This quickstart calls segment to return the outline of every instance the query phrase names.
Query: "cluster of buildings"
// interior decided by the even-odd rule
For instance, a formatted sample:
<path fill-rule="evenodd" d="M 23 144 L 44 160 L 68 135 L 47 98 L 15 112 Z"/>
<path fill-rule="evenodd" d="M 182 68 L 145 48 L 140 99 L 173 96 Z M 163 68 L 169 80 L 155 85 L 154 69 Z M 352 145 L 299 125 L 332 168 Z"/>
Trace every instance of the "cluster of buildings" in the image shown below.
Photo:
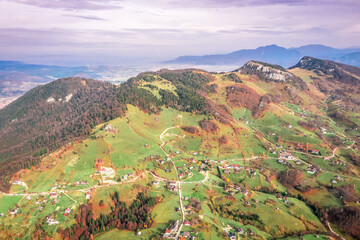
<path fill-rule="evenodd" d="M 47 220 L 48 225 L 55 225 L 59 224 L 59 221 L 58 221 L 51 216 L 47 216 L 49 217 L 46 217 L 46 222 Z"/>
<path fill-rule="evenodd" d="M 173 192 L 177 192 L 178 190 L 178 186 L 176 182 L 169 182 L 168 185 L 168 189 Z"/>
<path fill-rule="evenodd" d="M 220 168 L 224 170 L 224 174 L 230 174 L 233 169 L 234 173 L 240 173 L 240 171 L 245 170 L 251 174 L 252 175 L 256 175 L 256 173 L 255 169 L 249 167 L 239 166 L 238 164 L 234 164 L 228 165 L 229 164 L 225 164 L 221 167 Z"/>
<path fill-rule="evenodd" d="M 242 228 L 238 228 L 237 227 L 236 232 L 228 231 L 226 231 L 228 235 L 229 239 L 233 240 L 237 239 L 236 234 L 236 233 L 240 235 L 250 235 L 250 236 L 254 235 L 254 233 L 252 229 L 249 229 L 248 233 L 247 231 L 246 231 Z"/>
<path fill-rule="evenodd" d="M 176 233 L 179 227 L 179 223 L 180 223 L 178 219 L 176 222 L 166 229 L 164 234 L 163 237 L 166 238 L 170 238 L 174 236 L 175 234 L 176 236 Z"/>
<path fill-rule="evenodd" d="M 23 185 L 24 183 L 20 180 L 15 180 L 11 183 L 14 185 Z"/>
<path fill-rule="evenodd" d="M 331 165 L 346 166 L 346 163 L 338 159 L 337 160 L 333 160 L 331 161 Z"/>
<path fill-rule="evenodd" d="M 331 180 L 331 182 L 336 184 L 337 182 L 342 181 L 344 180 L 338 175 L 334 177 L 335 178 Z"/>
<path fill-rule="evenodd" d="M 308 173 L 313 174 L 319 171 L 321 171 L 321 168 L 315 166 L 311 164 L 309 164 L 307 170 Z"/>
<path fill-rule="evenodd" d="M 134 175 L 134 173 L 129 173 L 125 175 L 121 178 L 124 180 L 128 180 L 128 179 L 133 177 Z"/>
<path fill-rule="evenodd" d="M 51 189 L 51 190 L 62 189 L 62 188 L 65 189 L 66 187 L 66 185 L 62 185 L 58 184 L 60 185 L 54 185 Z"/>

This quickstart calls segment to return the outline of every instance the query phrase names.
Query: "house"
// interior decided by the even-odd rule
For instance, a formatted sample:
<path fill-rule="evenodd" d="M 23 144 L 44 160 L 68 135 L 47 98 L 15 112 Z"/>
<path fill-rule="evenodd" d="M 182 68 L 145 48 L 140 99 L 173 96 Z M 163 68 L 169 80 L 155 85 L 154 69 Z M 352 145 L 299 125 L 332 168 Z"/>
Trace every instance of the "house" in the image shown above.
<path fill-rule="evenodd" d="M 164 234 L 163 237 L 166 238 L 170 238 L 171 236 L 171 234 L 175 233 L 177 230 L 179 226 L 179 221 L 178 219 L 175 223 L 166 229 Z"/>
<path fill-rule="evenodd" d="M 31 198 L 31 196 L 29 194 L 26 198 L 26 200 L 30 200 Z"/>
<path fill-rule="evenodd" d="M 231 240 L 235 240 L 236 238 L 235 233 L 231 232 L 229 232 L 228 235 Z"/>
<path fill-rule="evenodd" d="M 152 183 L 154 184 L 152 185 L 159 186 L 159 181 L 153 181 Z"/>
<path fill-rule="evenodd" d="M 188 232 L 183 232 L 182 236 L 186 238 L 189 237 L 190 237 L 190 233 Z"/>
<path fill-rule="evenodd" d="M 12 184 L 17 185 L 22 185 L 23 184 L 21 180 L 15 180 L 15 182 L 14 180 Z"/>
<path fill-rule="evenodd" d="M 86 199 L 90 199 L 91 198 L 91 194 L 92 193 L 88 192 L 84 195 L 86 195 Z"/>
<path fill-rule="evenodd" d="M 49 220 L 48 221 L 48 225 L 56 225 L 60 223 L 56 220 L 52 219 L 51 219 Z"/>
<path fill-rule="evenodd" d="M 56 199 L 58 195 L 57 193 L 51 193 L 50 195 L 50 199 Z"/>
<path fill-rule="evenodd" d="M 319 150 L 313 149 L 312 148 L 311 153 L 314 154 L 319 155 L 320 154 Z"/>
<path fill-rule="evenodd" d="M 184 221 L 184 225 L 187 226 L 191 226 L 191 223 L 188 221 Z"/>
<path fill-rule="evenodd" d="M 225 171 L 224 169 L 224 174 L 229 174 L 230 172 L 230 171 L 226 169 Z"/>
<path fill-rule="evenodd" d="M 178 189 L 176 185 L 169 185 L 169 190 L 175 192 L 179 191 L 178 190 Z"/>
<path fill-rule="evenodd" d="M 137 236 L 141 236 L 141 231 L 138 231 L 137 234 Z"/>
<path fill-rule="evenodd" d="M 247 201 L 245 201 L 244 205 L 246 206 L 250 206 L 250 203 Z"/>
<path fill-rule="evenodd" d="M 240 234 L 244 234 L 244 229 L 240 228 L 238 230 L 237 228 L 237 233 Z"/>
<path fill-rule="evenodd" d="M 12 215 L 13 215 L 17 213 L 19 209 L 20 208 L 16 208 L 9 213 Z"/>
<path fill-rule="evenodd" d="M 241 189 L 241 187 L 236 185 L 234 187 L 235 190 L 240 191 Z"/>
<path fill-rule="evenodd" d="M 71 212 L 70 208 L 66 208 L 64 212 L 65 214 L 69 214 Z"/>

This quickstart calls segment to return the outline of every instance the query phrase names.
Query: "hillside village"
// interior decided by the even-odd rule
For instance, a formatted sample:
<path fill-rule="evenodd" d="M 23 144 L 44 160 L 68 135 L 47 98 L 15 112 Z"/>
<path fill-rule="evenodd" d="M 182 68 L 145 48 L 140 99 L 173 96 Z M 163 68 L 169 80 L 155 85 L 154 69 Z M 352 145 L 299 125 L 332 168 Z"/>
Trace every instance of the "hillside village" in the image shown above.
<path fill-rule="evenodd" d="M 347 112 L 338 101 L 332 102 L 324 96 L 307 76 L 316 73 L 299 68 L 292 70 L 273 70 L 278 74 L 286 71 L 284 78 L 271 74 L 262 80 L 262 74 L 271 72 L 272 67 L 261 68 L 252 64 L 232 73 L 209 73 L 195 70 L 179 72 L 167 71 L 143 74 L 131 80 L 132 87 L 146 91 L 150 99 L 158 104 L 159 99 L 174 99 L 187 93 L 182 82 L 202 85 L 200 93 L 192 92 L 195 102 L 185 102 L 193 111 L 168 107 L 145 108 L 150 101 L 137 105 L 127 104 L 125 115 L 94 126 L 89 136 L 66 144 L 53 151 L 44 151 L 39 162 L 17 171 L 9 181 L 11 185 L 9 191 L 0 193 L 0 239 L 5 236 L 27 238 L 54 236 L 59 239 L 70 236 L 74 239 L 161 239 L 269 239 L 278 238 L 301 239 L 336 239 L 356 234 L 356 221 L 351 221 L 352 231 L 344 218 L 340 221 L 338 209 L 353 212 L 360 206 L 359 151 L 358 112 Z M 342 112 L 343 118 L 339 119 L 328 113 L 330 107 Z M 22 222 L 28 222 L 31 230 L 22 228 Z M 69 99 L 69 103 L 77 98 L 75 94 Z M 305 83 L 310 90 L 297 91 L 304 88 Z M 196 104 L 204 99 L 204 107 Z M 256 76 L 258 69 L 266 71 Z"/>

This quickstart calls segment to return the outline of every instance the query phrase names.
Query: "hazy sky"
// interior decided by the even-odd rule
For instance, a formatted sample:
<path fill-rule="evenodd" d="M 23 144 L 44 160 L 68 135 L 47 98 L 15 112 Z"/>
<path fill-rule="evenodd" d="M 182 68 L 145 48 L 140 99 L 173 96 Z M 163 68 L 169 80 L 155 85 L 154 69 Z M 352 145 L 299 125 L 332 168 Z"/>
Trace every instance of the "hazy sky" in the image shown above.
<path fill-rule="evenodd" d="M 245 48 L 252 48 L 272 44 L 288 47 L 298 46 L 315 43 L 341 48 L 360 45 L 360 0 L 194 0 L 0 0 L 0 59 L 9 60 L 22 60 L 39 63 L 75 65 L 79 64 L 92 65 L 119 64 L 168 60 L 180 55 L 191 55 L 223 53 Z"/>

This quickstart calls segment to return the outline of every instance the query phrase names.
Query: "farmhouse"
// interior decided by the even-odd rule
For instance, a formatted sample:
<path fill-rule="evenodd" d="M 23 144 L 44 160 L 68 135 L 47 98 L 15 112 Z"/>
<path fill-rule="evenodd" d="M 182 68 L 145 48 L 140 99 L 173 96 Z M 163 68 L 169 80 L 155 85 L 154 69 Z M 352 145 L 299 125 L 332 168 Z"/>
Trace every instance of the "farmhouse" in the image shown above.
<path fill-rule="evenodd" d="M 84 195 L 86 195 L 86 199 L 91 199 L 91 194 L 92 193 L 88 192 Z"/>
<path fill-rule="evenodd" d="M 313 149 L 311 151 L 312 154 L 319 155 L 320 154 L 319 150 Z"/>
<path fill-rule="evenodd" d="M 50 195 L 50 199 L 56 199 L 58 196 L 58 194 L 56 193 L 51 193 Z"/>
<path fill-rule="evenodd" d="M 66 208 L 64 211 L 64 215 L 68 215 L 71 211 L 70 208 Z"/>
<path fill-rule="evenodd" d="M 20 180 L 16 180 L 11 183 L 14 185 L 21 185 L 24 183 Z"/>

